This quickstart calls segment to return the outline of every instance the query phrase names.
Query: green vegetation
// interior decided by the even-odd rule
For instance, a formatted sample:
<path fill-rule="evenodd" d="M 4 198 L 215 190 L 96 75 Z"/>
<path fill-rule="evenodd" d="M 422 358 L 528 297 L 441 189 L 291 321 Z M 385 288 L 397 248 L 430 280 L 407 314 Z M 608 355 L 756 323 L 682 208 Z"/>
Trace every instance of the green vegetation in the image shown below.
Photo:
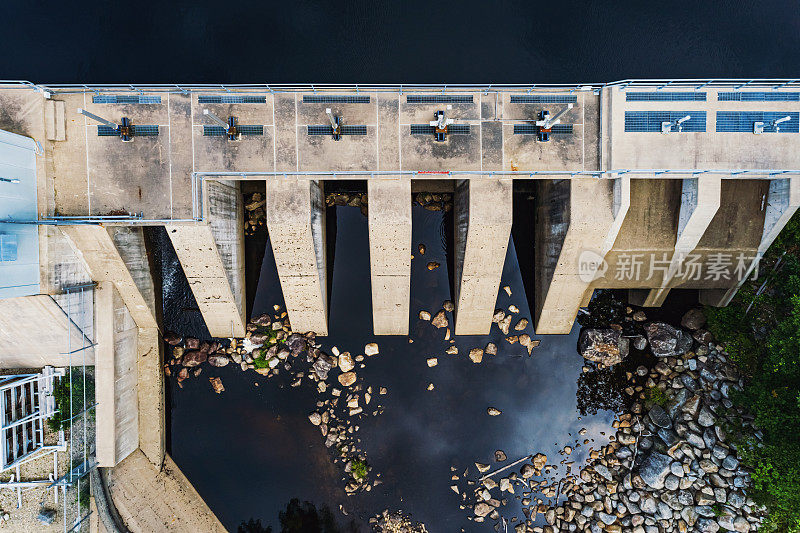
<path fill-rule="evenodd" d="M 724 515 L 725 513 L 722 504 L 718 503 L 716 503 L 711 506 L 712 512 L 713 512 L 715 517 L 720 517 Z"/>
<path fill-rule="evenodd" d="M 747 377 L 743 391 L 732 391 L 732 399 L 737 407 L 743 408 L 755 416 L 755 422 L 763 434 L 763 440 L 741 429 L 732 433 L 733 441 L 745 465 L 753 469 L 751 495 L 755 501 L 768 509 L 769 515 L 764 531 L 800 532 L 800 218 L 794 216 L 762 260 L 758 280 L 748 280 L 727 308 L 706 308 L 709 329 L 727 348 L 728 352 Z"/>
<path fill-rule="evenodd" d="M 665 392 L 657 386 L 653 386 L 648 389 L 647 394 L 647 399 L 652 402 L 662 407 L 666 407 L 668 405 L 669 399 Z"/>
<path fill-rule="evenodd" d="M 57 411 L 48 421 L 50 428 L 55 431 L 61 428 L 67 428 L 69 424 L 70 412 L 74 416 L 84 410 L 84 381 L 83 372 L 75 368 L 72 372 L 71 385 L 69 369 L 65 377 L 57 379 L 54 388 L 54 394 Z M 95 401 L 94 381 L 92 376 L 87 374 L 85 380 L 85 395 L 87 405 L 92 406 Z M 88 416 L 94 416 L 94 411 L 90 410 Z M 70 391 L 72 399 L 72 404 L 70 407 Z"/>
<path fill-rule="evenodd" d="M 353 476 L 356 480 L 360 480 L 365 478 L 367 474 L 368 467 L 366 462 L 360 460 L 354 459 L 351 463 L 351 472 Z"/>

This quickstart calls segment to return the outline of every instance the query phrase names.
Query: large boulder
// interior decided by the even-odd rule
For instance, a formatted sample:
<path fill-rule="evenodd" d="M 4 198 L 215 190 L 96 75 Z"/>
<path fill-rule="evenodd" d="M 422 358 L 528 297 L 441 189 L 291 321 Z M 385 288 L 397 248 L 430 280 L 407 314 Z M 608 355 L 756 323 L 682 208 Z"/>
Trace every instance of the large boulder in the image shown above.
<path fill-rule="evenodd" d="M 670 466 L 672 459 L 667 455 L 654 451 L 643 460 L 638 473 L 644 482 L 653 489 L 663 489 L 666 477 L 671 473 Z"/>
<path fill-rule="evenodd" d="M 683 316 L 681 322 L 681 326 L 693 331 L 698 330 L 706 323 L 706 318 L 701 309 L 695 308 L 686 312 Z"/>
<path fill-rule="evenodd" d="M 653 322 L 644 327 L 652 354 L 658 357 L 676 357 L 684 354 L 692 347 L 692 339 L 691 335 L 668 324 L 661 322 Z"/>
<path fill-rule="evenodd" d="M 581 331 L 578 342 L 578 349 L 581 355 L 587 360 L 609 366 L 619 363 L 629 354 L 629 349 L 630 343 L 628 338 L 622 336 L 620 332 L 614 329 L 608 328 L 599 329 L 593 328 L 586 328 Z"/>

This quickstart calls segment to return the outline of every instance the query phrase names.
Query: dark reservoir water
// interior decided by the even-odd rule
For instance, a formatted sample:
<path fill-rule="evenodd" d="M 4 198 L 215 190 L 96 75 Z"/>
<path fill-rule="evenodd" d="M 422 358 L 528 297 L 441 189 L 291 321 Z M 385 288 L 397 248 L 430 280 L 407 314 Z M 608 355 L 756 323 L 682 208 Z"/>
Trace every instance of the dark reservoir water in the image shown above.
<path fill-rule="evenodd" d="M 321 339 L 325 352 L 334 346 L 357 355 L 367 342 L 378 341 L 381 354 L 365 359 L 365 368 L 355 370 L 368 386 L 388 388 L 387 396 L 375 396 L 385 412 L 360 421 L 361 447 L 382 483 L 369 492 L 347 497 L 339 466 L 332 463 L 320 432 L 306 419 L 320 396 L 311 386 L 289 387 L 290 376 L 267 379 L 232 365 L 204 371 L 221 377 L 227 390 L 220 395 L 213 394 L 205 377 L 184 381 L 182 390 L 171 379 L 171 454 L 226 527 L 235 527 L 252 516 L 276 527 L 278 514 L 294 497 L 330 507 L 343 523 L 348 520 L 339 510 L 340 504 L 359 524 L 386 508 L 409 512 L 434 532 L 488 531 L 494 522 L 475 524 L 466 519 L 472 511 L 458 508 L 463 500 L 449 487 L 454 484 L 471 491 L 463 482 L 465 468 L 473 481 L 479 476 L 474 462 L 491 464 L 493 469 L 535 452 L 547 453 L 550 463 L 559 463 L 558 451 L 568 444 L 576 449 L 568 459 L 579 465 L 585 461 L 589 446 L 577 447 L 577 440 L 590 439 L 595 449 L 608 441 L 602 432 L 609 432 L 613 413 L 606 410 L 580 418 L 576 396 L 583 360 L 576 352 L 577 328 L 569 335 L 547 336 L 530 357 L 520 344 L 510 345 L 495 325 L 490 336 L 457 338 L 458 355 L 445 355 L 444 331 L 416 318 L 419 310 L 438 311 L 450 294 L 442 213 L 413 208 L 413 244 L 425 243 L 427 253 L 412 260 L 411 344 L 406 337 L 378 337 L 372 336 L 367 221 L 357 208 L 337 207 L 335 253 L 332 282 L 329 337 Z M 512 239 L 506 260 L 502 281 L 513 289 L 510 297 L 501 289 L 496 307 L 518 306 L 520 317 L 531 317 Z M 253 313 L 266 312 L 282 300 L 270 248 L 266 250 Z M 470 348 L 485 346 L 490 341 L 499 345 L 499 354 L 474 365 L 467 356 Z M 503 516 L 523 518 L 519 503 L 511 497 Z M 503 450 L 509 458 L 504 464 L 494 462 L 494 451 Z M 425 362 L 428 357 L 438 357 L 438 365 L 430 369 Z M 501 416 L 488 416 L 488 406 L 502 410 Z M 430 272 L 427 261 L 438 261 L 442 266 Z M 463 479 L 451 481 L 453 473 Z"/>

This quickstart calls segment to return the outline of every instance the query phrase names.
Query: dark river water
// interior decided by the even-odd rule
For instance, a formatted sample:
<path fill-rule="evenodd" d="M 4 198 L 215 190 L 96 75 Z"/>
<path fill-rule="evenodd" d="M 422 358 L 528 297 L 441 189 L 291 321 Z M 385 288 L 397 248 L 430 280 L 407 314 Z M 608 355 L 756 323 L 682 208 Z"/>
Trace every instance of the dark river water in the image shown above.
<path fill-rule="evenodd" d="M 361 520 L 389 508 L 409 512 L 434 532 L 490 530 L 491 523 L 475 524 L 465 519 L 471 512 L 460 509 L 461 498 L 450 489 L 453 466 L 460 477 L 467 468 L 470 480 L 477 477 L 476 461 L 498 467 L 535 452 L 547 453 L 551 463 L 558 463 L 558 451 L 567 444 L 577 448 L 569 458 L 580 465 L 586 458 L 587 447 L 576 447 L 578 429 L 588 430 L 580 439 L 593 439 L 596 447 L 606 442 L 613 413 L 601 408 L 596 415 L 579 416 L 576 393 L 583 360 L 576 352 L 577 326 L 570 335 L 535 337 L 544 341 L 530 356 L 520 344 L 510 345 L 496 326 L 488 337 L 458 336 L 459 355 L 445 355 L 444 332 L 417 318 L 419 310 L 437 311 L 450 296 L 443 215 L 416 206 L 413 212 L 413 244 L 424 243 L 428 251 L 412 261 L 410 338 L 372 336 L 367 220 L 356 207 L 335 207 L 336 233 L 330 309 L 330 335 L 320 340 L 327 352 L 333 347 L 359 354 L 367 342 L 378 341 L 381 354 L 365 359 L 365 368 L 356 370 L 367 385 L 388 387 L 388 395 L 377 397 L 385 412 L 361 421 L 359 434 L 369 462 L 383 483 L 370 492 L 346 497 L 338 466 L 332 464 L 319 431 L 307 419 L 319 396 L 311 386 L 289 388 L 290 377 L 265 378 L 232 366 L 204 371 L 221 377 L 227 390 L 220 395 L 213 394 L 206 379 L 188 379 L 181 390 L 170 380 L 171 455 L 226 526 L 233 527 L 253 516 L 276 526 L 278 514 L 293 497 L 331 507 L 344 520 L 338 505 Z M 501 290 L 496 307 L 518 306 L 521 317 L 531 317 L 512 238 L 501 283 L 512 288 L 511 297 Z M 253 313 L 269 312 L 282 298 L 270 248 L 266 248 Z M 484 347 L 490 341 L 499 345 L 499 354 L 474 365 L 466 356 L 471 347 Z M 494 450 L 504 450 L 509 460 L 502 464 L 494 463 Z M 523 517 L 512 498 L 505 515 Z M 180 293 L 179 284 L 165 286 L 165 295 Z M 425 359 L 436 356 L 440 364 L 429 369 Z M 488 406 L 502 410 L 501 416 L 487 416 Z M 427 261 L 437 261 L 443 266 L 430 272 Z"/>

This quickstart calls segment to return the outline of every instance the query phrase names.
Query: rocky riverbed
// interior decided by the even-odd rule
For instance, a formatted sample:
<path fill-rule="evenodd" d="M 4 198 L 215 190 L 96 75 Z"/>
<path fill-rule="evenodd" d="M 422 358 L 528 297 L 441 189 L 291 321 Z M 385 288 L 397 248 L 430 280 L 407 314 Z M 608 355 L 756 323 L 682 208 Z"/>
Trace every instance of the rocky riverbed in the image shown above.
<path fill-rule="evenodd" d="M 607 445 L 591 450 L 589 463 L 573 474 L 569 459 L 573 446 L 562 448 L 560 465 L 568 464 L 566 476 L 548 475 L 559 466 L 541 453 L 532 454 L 506 467 L 475 463 L 481 477 L 467 482 L 470 491 L 462 494 L 474 521 L 495 520 L 496 527 L 514 525 L 516 533 L 571 531 L 655 533 L 677 531 L 717 532 L 722 531 L 746 532 L 758 529 L 763 513 L 746 494 L 751 479 L 729 441 L 726 430 L 739 424 L 759 436 L 759 432 L 749 424 L 747 414 L 736 411 L 730 399 L 731 391 L 742 388 L 743 380 L 720 346 L 715 345 L 709 332 L 701 328 L 706 323 L 701 311 L 692 309 L 683 316 L 682 328 L 646 319 L 645 312 L 628 309 L 624 318 L 603 328 L 584 328 L 579 338 L 579 350 L 586 360 L 603 367 L 622 363 L 629 355 L 631 343 L 641 350 L 647 349 L 658 360 L 651 369 L 642 365 L 627 374 L 627 406 L 612 424 L 616 432 Z M 502 514 L 509 497 L 517 497 L 526 507 L 524 521 L 508 520 Z M 533 526 L 537 514 L 543 514 L 548 525 Z M 500 449 L 495 456 L 499 464 L 507 459 Z M 454 485 L 453 490 L 460 493 L 464 486 Z M 574 445 L 592 445 L 588 439 Z"/>

